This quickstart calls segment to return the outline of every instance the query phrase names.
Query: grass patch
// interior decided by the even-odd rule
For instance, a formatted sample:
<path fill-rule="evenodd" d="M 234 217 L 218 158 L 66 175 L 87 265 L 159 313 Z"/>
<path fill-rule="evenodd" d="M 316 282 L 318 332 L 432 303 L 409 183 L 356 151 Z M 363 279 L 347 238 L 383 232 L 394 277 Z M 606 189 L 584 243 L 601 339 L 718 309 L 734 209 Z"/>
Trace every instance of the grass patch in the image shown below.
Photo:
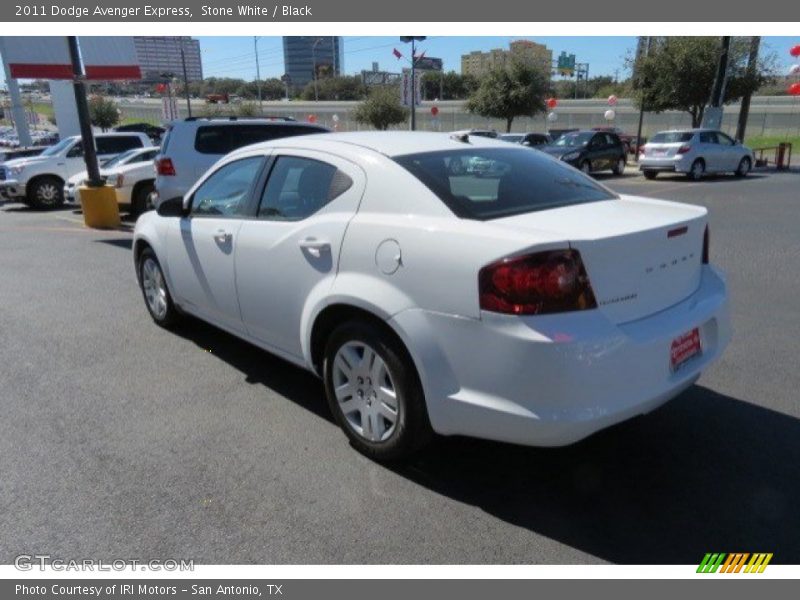
<path fill-rule="evenodd" d="M 745 145 L 751 148 L 757 148 L 774 147 L 781 143 L 791 143 L 794 148 L 800 149 L 800 136 L 790 135 L 770 135 L 768 136 L 747 136 L 745 140 Z"/>

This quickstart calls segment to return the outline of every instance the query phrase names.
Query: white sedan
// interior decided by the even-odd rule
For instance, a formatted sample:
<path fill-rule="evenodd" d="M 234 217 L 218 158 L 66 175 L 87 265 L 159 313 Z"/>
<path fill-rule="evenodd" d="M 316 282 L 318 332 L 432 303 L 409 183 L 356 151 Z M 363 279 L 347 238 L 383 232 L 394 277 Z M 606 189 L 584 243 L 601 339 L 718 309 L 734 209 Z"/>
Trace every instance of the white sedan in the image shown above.
<path fill-rule="evenodd" d="M 158 147 L 133 148 L 107 161 L 101 165 L 100 174 L 107 179 L 107 183 L 114 186 L 118 204 L 123 208 L 129 209 L 132 215 L 139 215 L 149 207 L 149 196 L 154 191 L 155 171 L 154 160 L 159 151 Z M 79 186 L 83 184 L 88 176 L 86 171 L 82 171 L 69 179 L 64 186 L 64 197 L 69 202 L 80 202 Z"/>
<path fill-rule="evenodd" d="M 137 221 L 134 236 L 134 263 L 148 311 L 157 324 L 168 326 L 188 312 L 322 377 L 331 411 L 356 448 L 377 459 L 399 458 L 421 447 L 434 433 L 467 435 L 528 445 L 557 446 L 575 442 L 601 429 L 658 407 L 692 385 L 706 368 L 720 357 L 730 338 L 728 297 L 723 276 L 709 263 L 707 211 L 701 207 L 616 194 L 575 169 L 544 154 L 483 137 L 425 133 L 378 132 L 317 135 L 283 139 L 242 148 L 219 160 L 184 196 L 167 200 Z M 479 160 L 501 163 L 501 178 L 484 178 L 449 168 L 451 161 L 467 164 Z"/>

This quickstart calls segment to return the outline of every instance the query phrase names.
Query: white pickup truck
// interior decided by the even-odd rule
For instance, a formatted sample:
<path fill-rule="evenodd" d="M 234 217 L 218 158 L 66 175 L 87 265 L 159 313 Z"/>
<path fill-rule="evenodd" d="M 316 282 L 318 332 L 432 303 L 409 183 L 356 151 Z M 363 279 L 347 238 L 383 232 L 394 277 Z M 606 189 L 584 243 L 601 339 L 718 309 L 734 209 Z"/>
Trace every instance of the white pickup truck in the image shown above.
<path fill-rule="evenodd" d="M 37 156 L 9 161 L 0 166 L 0 196 L 11 200 L 25 203 L 32 207 L 42 209 L 59 207 L 64 201 L 64 183 L 74 175 L 86 169 L 82 142 L 80 136 L 73 136 L 64 139 Z M 99 163 L 131 149 L 150 146 L 151 142 L 145 133 L 126 132 L 124 133 L 104 133 L 95 135 L 95 144 Z"/>

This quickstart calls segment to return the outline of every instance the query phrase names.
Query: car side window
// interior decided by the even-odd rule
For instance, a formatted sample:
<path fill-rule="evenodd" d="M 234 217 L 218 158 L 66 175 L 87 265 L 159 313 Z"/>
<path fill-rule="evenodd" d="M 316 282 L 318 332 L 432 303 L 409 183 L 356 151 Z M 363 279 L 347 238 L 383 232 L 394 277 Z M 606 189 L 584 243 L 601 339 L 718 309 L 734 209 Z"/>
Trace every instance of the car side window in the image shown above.
<path fill-rule="evenodd" d="M 700 142 L 702 143 L 717 144 L 718 142 L 716 134 L 713 132 L 700 132 Z"/>
<path fill-rule="evenodd" d="M 352 186 L 352 179 L 332 165 L 321 161 L 306 158 L 290 156 L 279 156 L 276 160 L 262 195 L 258 211 L 258 217 L 265 220 L 295 221 L 304 219 L 312 215 Z"/>
<path fill-rule="evenodd" d="M 723 133 L 719 132 L 716 135 L 719 143 L 726 146 L 733 146 L 735 143 L 733 139 Z"/>
<path fill-rule="evenodd" d="M 203 182 L 194 193 L 192 197 L 191 210 L 191 216 L 235 216 L 242 213 L 247 202 L 249 192 L 259 172 L 264 160 L 262 157 L 249 157 L 229 163 L 220 168 Z"/>
<path fill-rule="evenodd" d="M 123 152 L 134 148 L 138 148 L 142 146 L 141 140 L 137 137 L 133 136 L 115 136 L 111 137 L 98 137 L 96 140 L 97 153 L 102 155 L 111 154 L 119 154 Z"/>

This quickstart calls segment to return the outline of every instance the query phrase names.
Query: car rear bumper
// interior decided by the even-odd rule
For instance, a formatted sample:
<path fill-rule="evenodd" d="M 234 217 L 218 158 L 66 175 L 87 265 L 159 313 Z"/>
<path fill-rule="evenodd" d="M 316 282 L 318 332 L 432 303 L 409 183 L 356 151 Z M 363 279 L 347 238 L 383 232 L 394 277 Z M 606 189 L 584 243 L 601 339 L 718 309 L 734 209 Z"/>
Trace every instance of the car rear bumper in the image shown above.
<path fill-rule="evenodd" d="M 639 160 L 639 171 L 645 171 L 643 170 L 662 172 L 675 172 L 688 173 L 691 168 L 691 160 L 684 156 L 678 156 L 680 157 L 658 158 L 649 157 Z"/>
<path fill-rule="evenodd" d="M 535 446 L 559 446 L 573 443 L 609 426 L 655 409 L 691 386 L 708 366 L 717 360 L 731 338 L 727 293 L 724 279 L 712 268 L 704 265 L 700 287 L 682 302 L 643 319 L 616 325 L 597 310 L 528 317 L 517 317 L 484 312 L 480 320 L 410 309 L 395 315 L 392 322 L 415 351 L 414 359 L 422 381 L 432 426 L 439 433 L 464 435 Z M 703 352 L 673 373 L 669 362 L 672 341 L 695 327 L 699 328 Z"/>

